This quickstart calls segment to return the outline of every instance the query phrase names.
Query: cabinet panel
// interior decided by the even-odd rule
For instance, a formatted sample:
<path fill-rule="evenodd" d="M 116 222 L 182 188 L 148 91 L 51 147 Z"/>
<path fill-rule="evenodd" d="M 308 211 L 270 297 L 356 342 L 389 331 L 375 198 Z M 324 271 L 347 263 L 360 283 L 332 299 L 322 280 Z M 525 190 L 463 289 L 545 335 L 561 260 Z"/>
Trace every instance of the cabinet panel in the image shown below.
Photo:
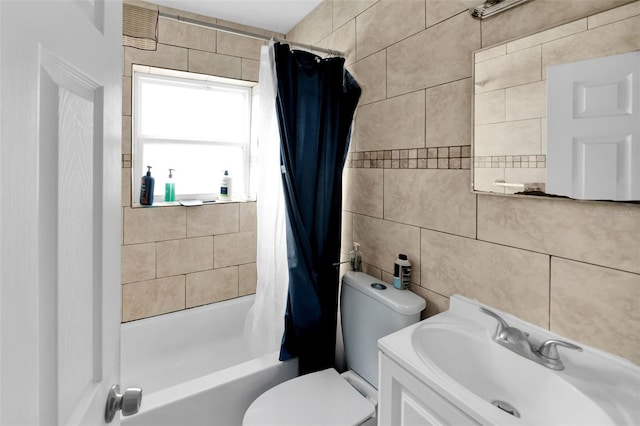
<path fill-rule="evenodd" d="M 578 199 L 630 201 L 640 199 L 640 142 L 640 113 L 637 105 L 640 101 L 640 89 L 637 83 L 640 76 L 640 52 L 627 53 L 566 64 L 556 65 L 548 67 L 547 110 L 547 193 L 567 196 Z"/>
<path fill-rule="evenodd" d="M 419 380 L 389 357 L 380 352 L 379 357 L 380 374 L 379 391 L 379 426 L 407 426 L 422 425 L 426 426 L 445 425 L 480 425 L 476 421 L 448 401 L 427 385 Z"/>

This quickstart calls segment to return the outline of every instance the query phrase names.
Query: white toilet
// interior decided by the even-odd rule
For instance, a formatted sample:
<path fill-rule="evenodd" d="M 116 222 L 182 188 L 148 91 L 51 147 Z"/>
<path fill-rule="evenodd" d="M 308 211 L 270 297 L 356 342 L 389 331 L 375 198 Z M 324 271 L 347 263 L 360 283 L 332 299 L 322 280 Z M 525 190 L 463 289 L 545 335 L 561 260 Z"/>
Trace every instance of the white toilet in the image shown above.
<path fill-rule="evenodd" d="M 407 290 L 397 290 L 392 286 L 361 272 L 348 272 L 342 277 L 341 306 L 342 328 L 347 365 L 350 370 L 340 374 L 333 368 L 297 377 L 272 388 L 261 395 L 253 402 L 244 415 L 243 426 L 269 425 L 273 426 L 296 425 L 339 426 L 376 425 L 376 417 L 378 376 L 378 356 L 377 341 L 382 337 L 419 321 L 421 311 L 427 306 L 424 299 Z"/>

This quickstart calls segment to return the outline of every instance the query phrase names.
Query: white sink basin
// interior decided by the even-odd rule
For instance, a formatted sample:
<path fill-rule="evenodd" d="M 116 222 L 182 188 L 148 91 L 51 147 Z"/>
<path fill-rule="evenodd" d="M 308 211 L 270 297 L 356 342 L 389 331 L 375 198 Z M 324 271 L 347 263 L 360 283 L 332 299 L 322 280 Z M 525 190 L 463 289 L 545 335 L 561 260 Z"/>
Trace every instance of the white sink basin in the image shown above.
<path fill-rule="evenodd" d="M 423 321 L 417 325 L 381 339 L 379 348 L 416 375 L 447 399 L 480 423 L 531 425 L 640 425 L 640 367 L 613 355 L 582 345 L 584 352 L 559 349 L 560 356 L 566 367 L 563 371 L 553 370 L 515 353 L 495 342 L 492 338 L 496 328 L 496 320 L 479 312 L 479 303 L 459 296 L 453 296 L 449 311 Z M 513 326 L 530 333 L 530 340 L 536 345 L 547 339 L 567 340 L 548 331 L 491 308 Z"/>
<path fill-rule="evenodd" d="M 555 371 L 537 364 L 500 346 L 485 335 L 478 336 L 454 325 L 441 325 L 435 324 L 417 328 L 413 334 L 413 344 L 422 360 L 452 379 L 459 385 L 481 398 L 515 417 L 520 417 L 524 422 L 532 424 L 550 424 L 549 418 L 554 423 L 561 425 L 574 424 L 615 425 L 615 421 L 591 399 L 565 380 Z"/>

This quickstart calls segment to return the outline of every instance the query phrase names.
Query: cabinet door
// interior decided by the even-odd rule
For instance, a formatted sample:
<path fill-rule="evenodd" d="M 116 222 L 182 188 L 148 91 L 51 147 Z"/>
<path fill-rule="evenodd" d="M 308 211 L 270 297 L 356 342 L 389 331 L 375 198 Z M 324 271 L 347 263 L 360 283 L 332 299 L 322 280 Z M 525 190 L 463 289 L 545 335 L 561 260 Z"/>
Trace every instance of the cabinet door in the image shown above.
<path fill-rule="evenodd" d="M 379 426 L 450 425 L 479 425 L 479 423 L 460 410 L 424 383 L 420 381 L 410 373 L 381 352 L 379 358 L 380 373 L 379 388 Z"/>

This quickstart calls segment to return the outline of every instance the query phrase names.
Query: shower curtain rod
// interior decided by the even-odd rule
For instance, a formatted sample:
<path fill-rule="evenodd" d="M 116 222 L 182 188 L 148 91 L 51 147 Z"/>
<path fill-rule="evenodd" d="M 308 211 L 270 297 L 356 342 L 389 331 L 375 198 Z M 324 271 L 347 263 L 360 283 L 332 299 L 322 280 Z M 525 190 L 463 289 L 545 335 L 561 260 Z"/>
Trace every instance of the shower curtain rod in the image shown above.
<path fill-rule="evenodd" d="M 173 20 L 207 28 L 251 38 L 268 41 L 273 38 L 276 42 L 286 43 L 305 49 L 325 53 L 336 56 L 345 57 L 344 53 L 336 50 L 318 47 L 317 46 L 284 40 L 274 37 L 253 32 L 247 31 L 212 23 L 205 22 L 189 18 L 163 12 L 159 12 L 159 17 Z"/>

